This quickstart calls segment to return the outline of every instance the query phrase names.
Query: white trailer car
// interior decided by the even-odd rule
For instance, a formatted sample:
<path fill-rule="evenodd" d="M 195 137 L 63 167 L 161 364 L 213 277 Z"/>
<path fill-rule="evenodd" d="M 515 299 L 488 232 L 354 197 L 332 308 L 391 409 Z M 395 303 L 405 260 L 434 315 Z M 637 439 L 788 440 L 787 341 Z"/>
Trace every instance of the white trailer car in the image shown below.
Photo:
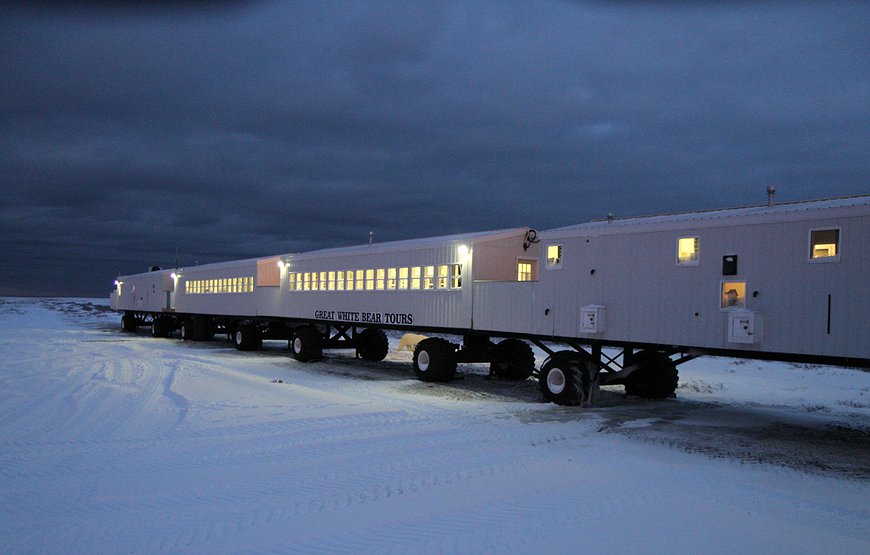
<path fill-rule="evenodd" d="M 870 281 L 870 195 L 848 198 L 600 221 L 540 232 L 526 228 L 340 248 L 120 276 L 111 295 L 112 308 L 123 312 L 123 329 L 130 331 L 150 323 L 152 334 L 163 338 L 177 332 L 182 339 L 205 340 L 222 331 L 242 350 L 259 349 L 264 338 L 288 340 L 293 356 L 302 361 L 320 357 L 323 348 L 354 348 L 363 359 L 380 360 L 388 353 L 385 329 L 463 336 L 460 345 L 434 336 L 419 342 L 414 353 L 414 371 L 422 381 L 452 380 L 458 362 L 490 362 L 493 373 L 508 379 L 527 379 L 536 369 L 529 341 L 550 354 L 538 374 L 544 398 L 564 405 L 592 404 L 600 384 L 624 384 L 629 394 L 658 398 L 672 395 L 677 385 L 677 365 L 705 354 L 870 367 L 870 296 L 864 291 Z"/>

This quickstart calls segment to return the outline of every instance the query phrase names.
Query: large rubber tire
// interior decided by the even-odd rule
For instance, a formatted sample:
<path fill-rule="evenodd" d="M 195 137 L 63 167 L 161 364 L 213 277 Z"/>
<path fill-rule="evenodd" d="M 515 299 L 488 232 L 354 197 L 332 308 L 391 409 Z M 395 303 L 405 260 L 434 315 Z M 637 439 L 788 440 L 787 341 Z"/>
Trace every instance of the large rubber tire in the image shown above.
<path fill-rule="evenodd" d="M 138 321 L 134 313 L 130 312 L 125 312 L 122 317 L 122 327 L 123 331 L 128 332 L 136 332 L 138 328 Z"/>
<path fill-rule="evenodd" d="M 584 399 L 588 397 L 591 386 L 588 373 L 584 371 L 585 364 L 581 357 L 572 351 L 560 351 L 551 356 L 543 366 L 539 378 L 539 384 L 544 400 L 565 406 L 576 406 L 582 404 Z"/>
<path fill-rule="evenodd" d="M 384 359 L 388 353 L 389 349 L 389 344 L 388 339 L 383 330 L 376 328 L 368 328 L 361 331 L 356 338 L 358 356 L 365 360 L 376 361 L 380 361 Z"/>
<path fill-rule="evenodd" d="M 415 375 L 419 380 L 429 382 L 447 382 L 454 378 L 457 364 L 455 347 L 445 340 L 440 338 L 427 338 L 417 344 L 413 357 L 413 364 Z"/>
<path fill-rule="evenodd" d="M 678 385 L 678 371 L 673 361 L 663 353 L 651 350 L 644 350 L 636 354 L 632 362 L 641 366 L 625 379 L 625 389 L 627 394 L 652 399 L 662 399 L 670 397 L 674 394 Z"/>
<path fill-rule="evenodd" d="M 241 325 L 237 326 L 232 336 L 234 346 L 239 350 L 244 351 L 250 351 L 262 349 L 262 336 L 259 329 L 254 325 L 248 325 Z"/>
<path fill-rule="evenodd" d="M 181 321 L 180 328 L 180 339 L 185 341 L 189 341 L 194 339 L 193 326 L 191 319 L 185 319 Z"/>
<path fill-rule="evenodd" d="M 322 337 L 318 330 L 312 326 L 299 326 L 294 331 L 293 336 L 290 340 L 290 349 L 294 358 L 299 361 L 306 362 L 317 359 L 322 358 Z"/>
<path fill-rule="evenodd" d="M 530 377 L 535 369 L 535 358 L 531 347 L 526 343 L 518 339 L 509 338 L 498 343 L 495 347 L 495 356 L 497 360 L 491 363 L 490 368 L 491 372 L 501 378 L 511 380 L 524 380 Z"/>
<path fill-rule="evenodd" d="M 151 336 L 157 338 L 164 338 L 169 337 L 173 328 L 173 323 L 171 319 L 166 317 L 155 317 L 152 319 L 151 330 Z"/>

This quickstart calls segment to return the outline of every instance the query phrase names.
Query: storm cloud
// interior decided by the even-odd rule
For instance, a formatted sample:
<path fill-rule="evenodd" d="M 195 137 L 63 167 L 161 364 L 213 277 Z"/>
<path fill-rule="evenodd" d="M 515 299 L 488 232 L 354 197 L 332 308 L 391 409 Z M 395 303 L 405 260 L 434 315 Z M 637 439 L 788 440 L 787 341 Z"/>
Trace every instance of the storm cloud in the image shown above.
<path fill-rule="evenodd" d="M 12 4 L 0 9 L 0 245 L 3 255 L 0 294 L 106 295 L 116 274 L 141 272 L 153 263 L 166 267 L 367 242 L 369 230 L 378 241 L 527 225 L 543 229 L 600 218 L 764 203 L 766 185 L 776 184 L 780 201 L 869 193 L 870 7 L 863 3 L 625 2 L 186 2 L 101 2 Z"/>

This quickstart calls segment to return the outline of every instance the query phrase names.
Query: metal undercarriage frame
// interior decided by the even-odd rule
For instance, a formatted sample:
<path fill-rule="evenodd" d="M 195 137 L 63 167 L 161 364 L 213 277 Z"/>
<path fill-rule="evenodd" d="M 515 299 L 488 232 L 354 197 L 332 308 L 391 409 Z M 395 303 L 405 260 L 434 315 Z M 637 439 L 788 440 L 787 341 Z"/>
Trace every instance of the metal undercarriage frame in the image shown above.
<path fill-rule="evenodd" d="M 612 357 L 604 351 L 601 343 L 593 343 L 587 348 L 578 342 L 571 341 L 564 343 L 576 351 L 577 355 L 587 363 L 589 370 L 594 374 L 589 378 L 599 385 L 612 385 L 623 384 L 628 377 L 642 366 L 634 362 L 634 355 L 640 350 L 634 345 L 618 347 L 619 351 Z M 701 354 L 683 352 L 682 348 L 672 348 L 658 351 L 672 360 L 674 367 L 699 357 Z M 537 338 L 528 340 L 551 356 L 558 353 Z M 683 353 L 676 359 L 670 358 L 679 353 Z"/>

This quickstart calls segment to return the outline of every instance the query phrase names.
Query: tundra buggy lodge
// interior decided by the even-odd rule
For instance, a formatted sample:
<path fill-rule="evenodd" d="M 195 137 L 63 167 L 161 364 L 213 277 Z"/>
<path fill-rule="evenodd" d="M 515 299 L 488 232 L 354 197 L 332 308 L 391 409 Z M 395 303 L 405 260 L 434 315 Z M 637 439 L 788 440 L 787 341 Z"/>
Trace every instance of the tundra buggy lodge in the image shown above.
<path fill-rule="evenodd" d="M 545 399 L 564 405 L 593 404 L 600 384 L 623 384 L 628 394 L 656 398 L 668 397 L 676 390 L 679 364 L 705 354 L 870 367 L 870 195 L 856 197 L 599 221 L 545 231 L 523 228 L 330 249 L 120 276 L 111 295 L 111 308 L 121 312 L 124 331 L 148 325 L 156 338 L 176 335 L 185 340 L 206 340 L 225 332 L 239 350 L 259 350 L 264 339 L 286 339 L 293 356 L 301 362 L 319 358 L 323 349 L 350 348 L 365 360 L 382 360 L 389 351 L 385 328 L 418 333 L 413 358 L 415 376 L 424 381 L 451 381 L 460 362 L 489 362 L 493 373 L 503 378 L 522 380 L 536 373 Z M 549 355 L 537 373 L 531 342 Z M 437 337 L 439 333 L 463 337 L 459 344 Z"/>

